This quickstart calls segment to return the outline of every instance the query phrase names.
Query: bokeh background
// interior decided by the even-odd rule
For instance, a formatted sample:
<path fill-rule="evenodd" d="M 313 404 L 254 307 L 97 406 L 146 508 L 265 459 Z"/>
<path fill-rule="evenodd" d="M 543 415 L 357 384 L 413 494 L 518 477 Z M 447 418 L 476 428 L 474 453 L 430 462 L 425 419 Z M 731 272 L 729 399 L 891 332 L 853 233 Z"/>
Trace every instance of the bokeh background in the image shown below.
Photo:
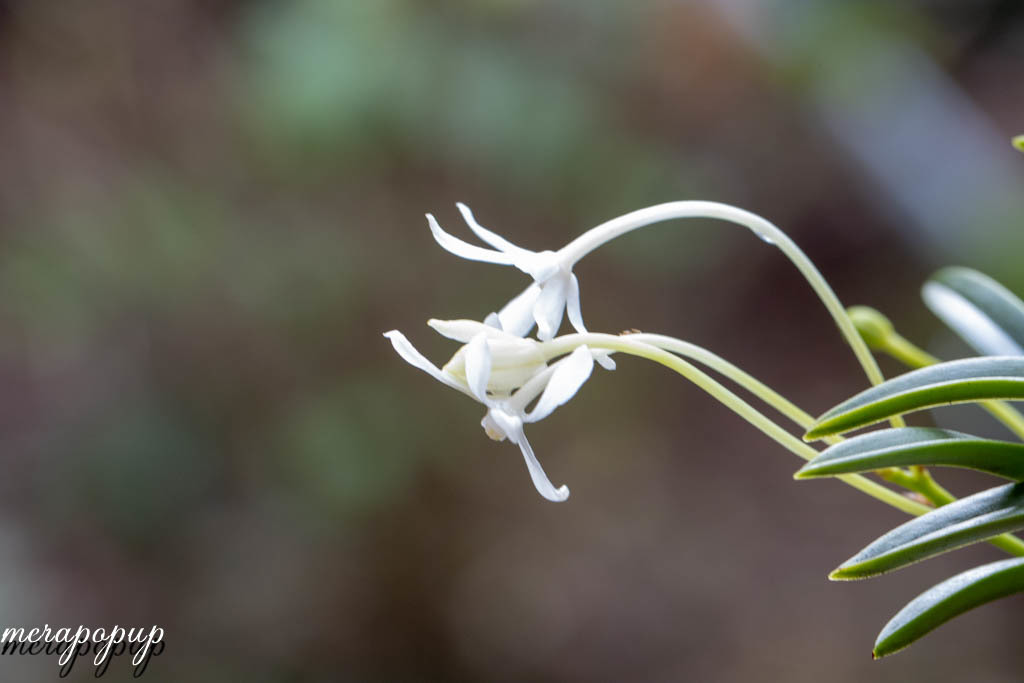
<path fill-rule="evenodd" d="M 529 249 L 556 248 L 595 223 L 649 204 L 690 197 L 731 202 L 771 218 L 807 250 L 846 304 L 871 304 L 893 317 L 906 335 L 949 359 L 968 352 L 918 302 L 920 281 L 944 263 L 971 265 L 1024 292 L 1024 159 L 1008 142 L 1024 129 L 1024 10 L 1015 0 L 884 2 L 650 2 L 499 0 L 87 0 L 52 2 L 6 0 L 0 4 L 0 606 L 5 625 L 162 625 L 169 645 L 144 675 L 151 681 L 643 680 L 662 681 L 1020 681 L 1024 600 L 1012 599 L 975 611 L 884 663 L 869 660 L 874 635 L 899 606 L 934 582 L 998 553 L 974 547 L 868 583 L 829 584 L 827 572 L 902 517 L 836 482 L 793 482 L 799 461 L 675 375 L 631 358 L 596 374 L 572 402 L 528 433 L 553 482 L 571 485 L 571 501 L 555 506 L 536 495 L 516 447 L 489 441 L 478 426 L 482 408 L 401 362 L 380 334 L 397 327 L 440 364 L 456 349 L 423 325 L 427 317 L 480 319 L 526 285 L 516 270 L 458 260 L 433 244 L 422 213 L 431 210 L 452 233 L 468 237 L 453 204 L 465 200 L 484 224 Z M 740 228 L 705 220 L 666 224 L 626 236 L 580 263 L 584 313 L 591 329 L 660 331 L 711 347 L 817 414 L 866 383 L 823 309 L 784 257 Z M 0 661 L 4 680 L 55 680 L 57 665 L 44 657 Z M 966 408 L 938 416 L 946 424 L 1001 434 Z M 984 478 L 942 474 L 961 495 L 985 485 Z M 128 679 L 128 662 L 115 660 L 107 677 Z M 80 662 L 71 679 L 87 680 L 93 672 Z"/>

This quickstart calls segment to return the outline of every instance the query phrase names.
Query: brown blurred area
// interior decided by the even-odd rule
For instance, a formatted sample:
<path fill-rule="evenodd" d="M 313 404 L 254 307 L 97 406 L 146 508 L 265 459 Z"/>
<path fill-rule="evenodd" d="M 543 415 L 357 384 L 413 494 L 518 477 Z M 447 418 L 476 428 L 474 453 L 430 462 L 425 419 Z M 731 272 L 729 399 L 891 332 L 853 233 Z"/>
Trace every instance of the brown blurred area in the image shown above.
<path fill-rule="evenodd" d="M 1024 126 L 1024 11 L 1012 0 L 907 3 L 687 2 L 623 3 L 519 0 L 9 1 L 0 3 L 0 602 L 5 624 L 162 625 L 168 647 L 144 674 L 151 681 L 643 680 L 662 681 L 1020 681 L 1023 602 L 1013 598 L 964 616 L 897 657 L 870 662 L 870 645 L 883 622 L 919 591 L 997 551 L 976 547 L 867 583 L 829 584 L 826 573 L 902 517 L 836 482 L 793 482 L 799 461 L 680 378 L 631 358 L 612 373 L 598 371 L 573 401 L 528 433 L 550 477 L 573 490 L 569 502 L 551 505 L 535 493 L 515 446 L 490 442 L 479 428 L 482 408 L 401 362 L 380 333 L 397 327 L 440 365 L 456 348 L 423 325 L 427 317 L 481 319 L 526 285 L 519 271 L 460 260 L 436 247 L 422 215 L 429 210 L 452 234 L 467 236 L 453 202 L 469 203 L 483 224 L 530 250 L 557 248 L 592 225 L 642 206 L 678 199 L 725 200 L 770 218 L 804 247 L 846 304 L 870 304 L 891 315 L 905 335 L 948 357 L 967 354 L 918 303 L 920 281 L 947 262 L 977 267 L 1024 293 L 1024 160 L 1008 143 Z M 666 224 L 626 236 L 580 263 L 584 315 L 591 330 L 662 332 L 710 347 L 817 414 L 866 383 L 820 304 L 784 257 L 739 227 L 700 220 Z M 0 664 L 4 680 L 52 680 L 58 667 L 46 658 L 6 658 Z M 938 419 L 998 432 L 966 408 Z M 942 473 L 958 494 L 977 489 L 983 479 Z M 114 661 L 107 676 L 128 677 L 128 661 Z M 71 679 L 92 678 L 81 662 Z"/>

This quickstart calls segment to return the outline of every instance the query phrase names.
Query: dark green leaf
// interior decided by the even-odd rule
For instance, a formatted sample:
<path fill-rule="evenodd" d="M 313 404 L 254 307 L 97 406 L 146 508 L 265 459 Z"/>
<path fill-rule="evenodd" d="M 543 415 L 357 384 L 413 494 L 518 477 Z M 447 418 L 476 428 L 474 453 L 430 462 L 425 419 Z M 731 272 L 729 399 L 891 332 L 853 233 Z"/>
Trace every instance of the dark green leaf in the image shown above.
<path fill-rule="evenodd" d="M 896 415 L 945 404 L 992 399 L 1024 399 L 1024 356 L 972 358 L 937 364 L 909 372 L 862 392 L 833 408 L 820 417 L 807 433 L 805 439 L 812 440 L 858 428 L 884 420 Z"/>
<path fill-rule="evenodd" d="M 853 437 L 829 447 L 795 474 L 795 478 L 801 479 L 871 471 L 885 468 L 915 465 L 964 467 L 987 472 L 1013 480 L 1024 480 L 1024 444 L 985 439 L 955 431 L 932 428 L 906 427 L 880 430 Z"/>
<path fill-rule="evenodd" d="M 876 540 L 844 563 L 830 575 L 830 579 L 841 580 L 865 578 L 893 570 L 941 553 L 1024 527 L 1024 482 L 990 489 L 949 504 L 904 523 Z"/>
<path fill-rule="evenodd" d="M 1013 558 L 988 564 L 966 571 L 933 587 L 910 602 L 886 624 L 876 641 L 873 653 L 876 658 L 886 656 L 906 647 L 927 633 L 953 618 L 980 605 L 1024 590 L 1024 558 Z"/>
<path fill-rule="evenodd" d="M 991 278 L 977 271 L 961 267 L 949 267 L 939 271 L 923 286 L 922 295 L 927 306 L 973 348 L 983 355 L 1024 355 L 1024 302 L 1003 286 Z"/>

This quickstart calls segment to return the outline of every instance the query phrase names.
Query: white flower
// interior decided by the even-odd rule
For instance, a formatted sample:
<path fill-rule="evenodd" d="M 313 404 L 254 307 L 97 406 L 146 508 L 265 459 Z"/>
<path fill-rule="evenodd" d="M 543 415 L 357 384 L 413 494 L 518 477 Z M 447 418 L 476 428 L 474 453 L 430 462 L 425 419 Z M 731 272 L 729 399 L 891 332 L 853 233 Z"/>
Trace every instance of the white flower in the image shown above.
<path fill-rule="evenodd" d="M 546 363 L 541 344 L 533 340 L 523 339 L 488 325 L 472 321 L 444 321 L 431 320 L 428 324 L 443 335 L 465 344 L 441 370 L 415 349 L 403 334 L 396 330 L 384 333 L 400 356 L 410 364 L 426 372 L 439 381 L 473 398 L 487 407 L 487 412 L 481 423 L 488 436 L 498 441 L 506 439 L 519 446 L 534 484 L 540 494 L 548 500 L 559 502 L 568 499 L 569 491 L 565 485 L 555 488 L 544 472 L 524 434 L 524 424 L 538 421 L 550 415 L 554 409 L 568 401 L 589 377 L 593 369 L 594 355 L 586 346 L 578 347 L 566 357 L 550 365 Z M 539 395 L 539 400 L 530 412 L 525 408 Z"/>
<path fill-rule="evenodd" d="M 572 270 L 578 261 L 593 250 L 613 239 L 633 230 L 671 219 L 694 217 L 715 218 L 747 227 L 765 242 L 777 245 L 809 278 L 820 278 L 813 267 L 787 236 L 771 223 L 757 215 L 730 205 L 704 201 L 677 201 L 652 206 L 622 215 L 590 229 L 557 251 L 532 252 L 515 245 L 480 225 L 467 206 L 461 203 L 456 204 L 470 229 L 493 250 L 467 243 L 443 231 L 432 215 L 426 214 L 434 238 L 446 250 L 467 259 L 514 266 L 531 276 L 534 282 L 489 320 L 496 326 L 517 336 L 525 336 L 536 322 L 540 341 L 550 340 L 557 334 L 565 311 L 577 332 L 586 333 L 581 314 L 579 283 Z M 598 354 L 594 358 L 609 370 L 615 368 L 612 361 L 606 354 Z M 827 300 L 825 305 L 837 307 Z M 856 348 L 859 341 L 851 341 Z"/>
<path fill-rule="evenodd" d="M 543 341 L 551 340 L 557 333 L 563 318 L 563 312 L 567 313 L 573 327 L 580 333 L 586 332 L 581 316 L 578 280 L 571 270 L 573 264 L 552 251 L 533 252 L 519 247 L 480 225 L 465 204 L 457 203 L 458 208 L 469 227 L 480 239 L 495 248 L 488 249 L 467 243 L 445 232 L 430 213 L 426 215 L 434 238 L 444 249 L 466 259 L 513 266 L 533 277 L 534 283 L 502 309 L 497 315 L 502 330 L 521 337 L 526 335 L 536 322 L 538 329 L 537 337 Z"/>

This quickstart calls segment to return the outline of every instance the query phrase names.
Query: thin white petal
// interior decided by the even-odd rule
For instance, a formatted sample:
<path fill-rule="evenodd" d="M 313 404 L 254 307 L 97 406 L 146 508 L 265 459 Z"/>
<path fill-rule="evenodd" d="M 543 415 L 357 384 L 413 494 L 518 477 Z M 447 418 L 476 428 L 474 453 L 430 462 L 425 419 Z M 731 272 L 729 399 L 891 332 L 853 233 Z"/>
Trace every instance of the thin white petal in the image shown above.
<path fill-rule="evenodd" d="M 456 205 L 470 229 L 482 240 L 500 251 L 518 255 L 532 253 L 512 243 L 486 228 L 478 223 L 469 207 L 458 201 Z"/>
<path fill-rule="evenodd" d="M 543 391 L 546 387 L 555 368 L 554 364 L 545 367 L 527 381 L 505 402 L 505 406 L 512 412 L 516 414 L 523 414 L 527 405 L 534 401 Z"/>
<path fill-rule="evenodd" d="M 582 319 L 580 300 L 580 290 L 578 280 L 574 273 L 569 272 L 568 289 L 566 295 L 566 310 L 570 323 L 577 332 L 582 333 L 587 332 Z"/>
<path fill-rule="evenodd" d="M 522 337 L 528 334 L 534 325 L 533 307 L 541 293 L 541 287 L 534 282 L 502 308 L 498 314 L 501 324 L 501 329 L 513 335 Z"/>
<path fill-rule="evenodd" d="M 536 457 L 524 433 L 521 420 L 517 417 L 509 415 L 497 410 L 492 410 L 491 414 L 495 422 L 512 442 L 519 446 L 527 466 L 531 478 L 538 492 L 546 499 L 555 502 L 564 502 L 569 496 L 569 489 L 564 484 L 556 489 L 547 476 Z"/>
<path fill-rule="evenodd" d="M 560 327 L 566 303 L 567 278 L 562 277 L 554 277 L 545 282 L 533 308 L 533 315 L 538 327 L 538 338 L 543 341 L 547 341 L 553 338 Z"/>
<path fill-rule="evenodd" d="M 407 362 L 415 367 L 424 371 L 439 381 L 468 395 L 472 395 L 468 389 L 448 374 L 438 368 L 419 352 L 413 346 L 403 334 L 396 330 L 392 330 L 382 335 L 389 339 L 397 353 Z"/>
<path fill-rule="evenodd" d="M 569 356 L 557 362 L 548 384 L 533 410 L 525 418 L 525 422 L 535 422 L 545 418 L 575 395 L 579 389 L 591 375 L 594 363 L 594 358 L 590 350 L 585 346 L 579 346 Z"/>
<path fill-rule="evenodd" d="M 446 320 L 430 319 L 426 324 L 445 337 L 463 343 L 467 343 L 476 336 L 483 334 L 496 337 L 501 335 L 501 331 L 493 326 L 478 321 L 462 319 L 458 320 Z"/>
<path fill-rule="evenodd" d="M 495 312 L 491 312 L 485 317 L 484 322 L 485 325 L 501 330 L 503 329 L 501 323 L 499 315 Z"/>
<path fill-rule="evenodd" d="M 456 255 L 466 259 L 506 265 L 513 265 L 513 257 L 498 251 L 487 249 L 467 243 L 445 232 L 439 225 L 434 217 L 430 214 L 426 214 L 431 231 L 435 239 L 442 248 Z"/>
<path fill-rule="evenodd" d="M 457 206 L 468 226 L 479 238 L 512 258 L 511 264 L 520 270 L 534 278 L 535 282 L 542 283 L 557 273 L 561 266 L 561 260 L 556 252 L 549 250 L 536 252 L 519 247 L 479 224 L 476 220 L 472 212 L 465 204 L 458 202 Z"/>
<path fill-rule="evenodd" d="M 486 390 L 491 373 L 492 360 L 490 351 L 485 334 L 481 334 L 472 338 L 467 345 L 466 358 L 465 362 L 467 382 L 471 391 L 476 398 L 482 402 L 487 402 Z"/>
<path fill-rule="evenodd" d="M 609 351 L 594 351 L 594 358 L 599 365 L 606 370 L 611 371 L 616 370 L 616 363 L 611 357 Z"/>
<path fill-rule="evenodd" d="M 535 455 L 524 434 L 518 444 L 524 457 L 529 473 L 537 491 L 545 498 L 553 502 L 563 502 L 568 499 L 570 493 L 569 488 L 565 485 L 555 488 L 547 476 Z"/>

